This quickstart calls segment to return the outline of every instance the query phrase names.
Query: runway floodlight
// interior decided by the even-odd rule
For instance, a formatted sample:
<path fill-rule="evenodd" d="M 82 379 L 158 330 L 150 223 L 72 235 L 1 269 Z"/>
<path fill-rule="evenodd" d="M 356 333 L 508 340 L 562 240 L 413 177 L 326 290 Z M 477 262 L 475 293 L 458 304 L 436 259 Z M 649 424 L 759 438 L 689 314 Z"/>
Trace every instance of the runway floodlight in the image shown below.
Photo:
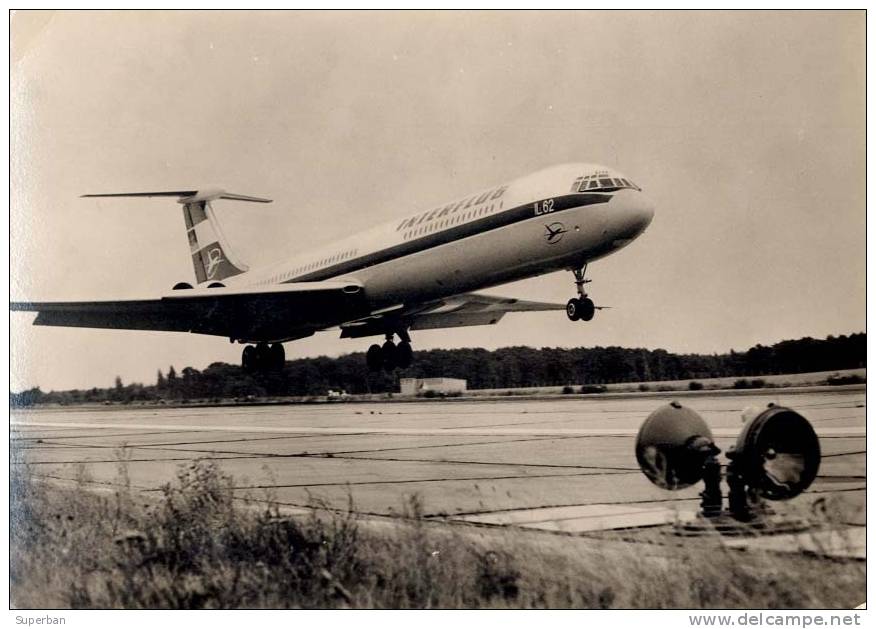
<path fill-rule="evenodd" d="M 652 412 L 641 426 L 635 444 L 636 458 L 643 473 L 657 486 L 671 490 L 683 489 L 703 480 L 706 488 L 701 493 L 701 515 L 711 519 L 728 515 L 734 520 L 749 522 L 769 513 L 760 500 L 785 500 L 796 497 L 810 486 L 817 475 L 821 457 L 819 440 L 812 425 L 801 415 L 789 408 L 771 404 L 762 409 L 747 409 L 742 418 L 747 420 L 734 446 L 727 452 L 726 481 L 729 487 L 729 512 L 723 510 L 722 480 L 721 465 L 716 457 L 720 450 L 714 443 L 711 430 L 699 414 L 676 401 Z"/>
<path fill-rule="evenodd" d="M 686 488 L 703 479 L 703 466 L 707 458 L 720 452 L 714 444 L 711 431 L 701 415 L 675 401 L 652 412 L 642 425 L 637 435 L 635 451 L 639 465 L 644 474 L 656 485 L 665 489 L 674 490 Z"/>
<path fill-rule="evenodd" d="M 807 489 L 815 479 L 820 465 L 821 455 L 819 440 L 812 425 L 801 415 L 789 408 L 771 404 L 747 422 L 738 436 L 734 450 L 728 453 L 735 471 L 750 489 L 762 497 L 771 500 L 787 500 L 795 497 Z"/>

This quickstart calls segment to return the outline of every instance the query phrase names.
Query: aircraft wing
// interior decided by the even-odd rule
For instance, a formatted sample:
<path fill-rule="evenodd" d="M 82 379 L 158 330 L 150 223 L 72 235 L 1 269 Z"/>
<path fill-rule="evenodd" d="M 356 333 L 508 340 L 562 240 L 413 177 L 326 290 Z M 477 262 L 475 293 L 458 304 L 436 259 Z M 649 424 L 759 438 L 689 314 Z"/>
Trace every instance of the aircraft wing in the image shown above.
<path fill-rule="evenodd" d="M 222 336 L 248 341 L 277 341 L 305 337 L 326 326 L 327 321 L 334 322 L 360 316 L 365 310 L 361 284 L 355 281 L 323 281 L 294 283 L 252 288 L 225 287 L 177 290 L 170 294 L 148 299 L 56 302 L 12 302 L 10 310 L 38 312 L 34 325 L 188 332 Z"/>
<path fill-rule="evenodd" d="M 404 307 L 390 308 L 369 317 L 347 323 L 341 325 L 341 338 L 355 338 L 383 334 L 388 324 L 403 325 L 412 330 L 433 329 L 495 324 L 508 312 L 565 310 L 565 304 L 529 301 L 475 293 L 468 293 L 413 307 Z"/>

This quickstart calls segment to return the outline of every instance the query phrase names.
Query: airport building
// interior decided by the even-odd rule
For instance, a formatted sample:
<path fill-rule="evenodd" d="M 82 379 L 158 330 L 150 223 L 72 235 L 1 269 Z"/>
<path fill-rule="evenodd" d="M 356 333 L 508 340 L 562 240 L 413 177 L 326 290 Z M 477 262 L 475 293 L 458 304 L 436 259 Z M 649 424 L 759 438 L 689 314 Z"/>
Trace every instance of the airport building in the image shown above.
<path fill-rule="evenodd" d="M 467 382 L 465 379 L 443 378 L 402 378 L 400 381 L 400 391 L 402 395 L 417 395 L 424 394 L 430 391 L 436 393 L 461 393 L 467 390 Z"/>

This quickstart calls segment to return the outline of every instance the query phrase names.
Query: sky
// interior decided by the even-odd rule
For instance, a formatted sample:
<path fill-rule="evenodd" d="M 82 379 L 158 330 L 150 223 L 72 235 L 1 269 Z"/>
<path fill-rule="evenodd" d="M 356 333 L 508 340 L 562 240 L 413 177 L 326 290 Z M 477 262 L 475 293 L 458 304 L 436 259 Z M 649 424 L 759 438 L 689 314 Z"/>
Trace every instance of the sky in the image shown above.
<path fill-rule="evenodd" d="M 860 12 L 530 12 L 449 13 L 200 12 L 18 12 L 11 20 L 10 300 L 147 298 L 193 278 L 180 206 L 164 199 L 81 199 L 84 193 L 222 187 L 232 192 L 274 198 L 272 205 L 217 203 L 214 207 L 235 250 L 252 268 L 560 162 L 604 163 L 632 178 L 657 205 L 650 229 L 629 247 L 590 266 L 588 292 L 604 309 L 590 323 L 569 322 L 562 312 L 508 314 L 498 325 L 416 333 L 414 349 L 507 346 L 564 347 L 610 345 L 713 354 L 803 336 L 822 337 L 865 330 L 865 15 Z M 67 389 L 155 381 L 157 370 L 238 361 L 241 347 L 219 337 L 171 333 L 36 327 L 31 313 L 10 313 L 11 388 Z M 555 273 L 491 289 L 492 294 L 563 303 L 575 294 L 571 273 Z M 286 345 L 287 359 L 364 351 L 373 339 L 339 340 L 337 329 Z"/>

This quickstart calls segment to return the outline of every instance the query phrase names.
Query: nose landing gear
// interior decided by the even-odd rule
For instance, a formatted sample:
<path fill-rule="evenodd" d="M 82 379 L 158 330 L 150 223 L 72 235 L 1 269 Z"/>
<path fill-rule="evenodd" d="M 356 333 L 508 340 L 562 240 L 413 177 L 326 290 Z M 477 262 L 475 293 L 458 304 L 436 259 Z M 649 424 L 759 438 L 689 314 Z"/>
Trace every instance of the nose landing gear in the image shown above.
<path fill-rule="evenodd" d="M 394 333 L 386 333 L 386 340 L 383 345 L 374 344 L 370 346 L 366 354 L 366 362 L 370 371 L 378 371 L 383 369 L 389 372 L 396 368 L 403 369 L 409 367 L 412 362 L 413 354 L 409 335 L 404 330 L 399 332 L 400 342 L 397 346 L 393 341 Z"/>
<path fill-rule="evenodd" d="M 593 319 L 597 308 L 584 289 L 584 285 L 592 281 L 585 278 L 587 264 L 585 263 L 582 268 L 572 269 L 575 279 L 576 288 L 579 296 L 568 301 L 566 307 L 566 313 L 568 318 L 573 321 L 589 321 Z"/>

